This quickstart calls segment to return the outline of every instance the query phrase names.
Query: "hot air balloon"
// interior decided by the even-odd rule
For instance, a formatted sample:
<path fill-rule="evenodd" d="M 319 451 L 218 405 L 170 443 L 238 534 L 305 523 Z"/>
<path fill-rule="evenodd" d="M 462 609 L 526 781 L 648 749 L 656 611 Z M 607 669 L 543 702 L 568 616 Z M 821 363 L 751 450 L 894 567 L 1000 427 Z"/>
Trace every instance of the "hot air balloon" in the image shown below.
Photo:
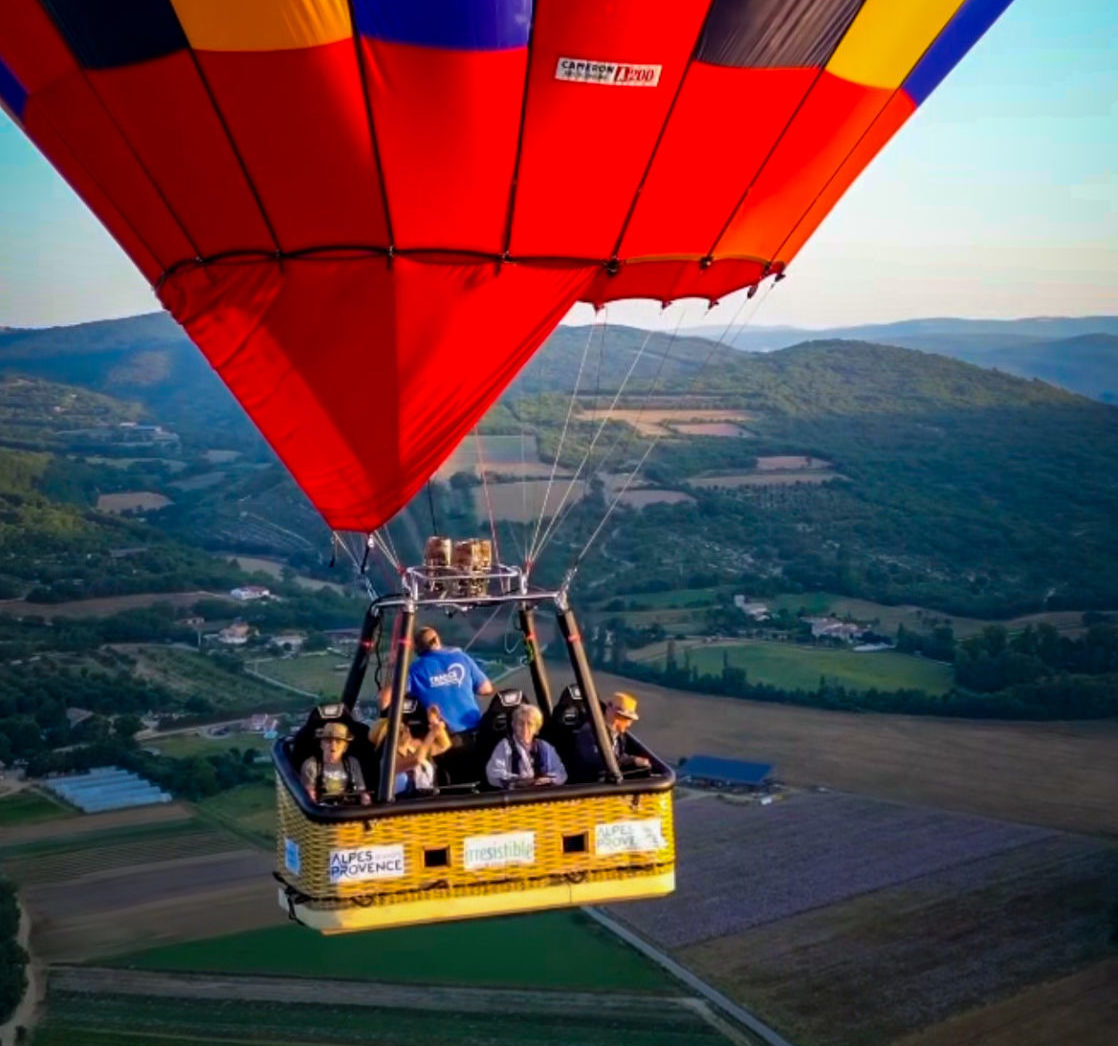
<path fill-rule="evenodd" d="M 781 275 L 848 186 L 1007 6 L 1009 0 L 225 0 L 4 0 L 0 5 L 0 102 L 116 238 L 234 394 L 331 528 L 370 533 L 401 509 L 484 413 L 574 303 L 632 298 L 716 300 Z M 377 810 L 319 812 L 303 795 L 280 746 L 279 876 L 292 914 L 326 931 L 661 893 L 672 888 L 671 771 L 661 762 L 646 782 L 612 780 L 563 795 L 437 797 L 422 809 L 392 802 L 384 767 Z M 554 598 L 590 718 L 603 738 L 600 710 L 565 592 L 533 594 L 523 573 L 474 569 L 449 588 L 432 561 L 407 578 L 402 595 L 370 609 L 350 681 L 358 683 L 383 611 L 403 610 L 391 722 L 406 718 L 403 675 L 417 605 L 512 600 L 530 637 L 532 604 Z M 533 836 L 533 860 L 467 870 L 461 857 L 470 839 L 519 835 Z M 365 878 L 331 873 L 333 858 L 356 851 Z"/>

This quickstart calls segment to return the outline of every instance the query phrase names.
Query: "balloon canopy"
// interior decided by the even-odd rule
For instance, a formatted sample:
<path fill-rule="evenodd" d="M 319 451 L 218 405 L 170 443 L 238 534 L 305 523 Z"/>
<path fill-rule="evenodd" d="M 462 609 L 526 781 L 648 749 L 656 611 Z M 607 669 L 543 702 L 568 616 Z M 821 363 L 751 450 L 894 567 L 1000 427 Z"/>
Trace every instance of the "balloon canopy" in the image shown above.
<path fill-rule="evenodd" d="M 122 245 L 230 388 L 329 523 L 339 529 L 372 530 L 400 509 L 475 423 L 574 303 L 632 298 L 713 300 L 782 272 L 857 175 L 1005 8 L 1010 0 L 1 0 L 0 5 L 0 102 Z"/>

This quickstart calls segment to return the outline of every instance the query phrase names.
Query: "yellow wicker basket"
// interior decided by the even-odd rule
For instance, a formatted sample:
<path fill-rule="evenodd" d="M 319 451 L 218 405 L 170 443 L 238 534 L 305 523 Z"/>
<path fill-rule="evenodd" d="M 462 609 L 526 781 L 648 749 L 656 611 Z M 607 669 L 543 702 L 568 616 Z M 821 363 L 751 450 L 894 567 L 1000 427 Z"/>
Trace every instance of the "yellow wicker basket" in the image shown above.
<path fill-rule="evenodd" d="M 298 921 L 328 934 L 426 922 L 658 896 L 674 890 L 674 839 L 670 769 L 667 778 L 572 788 L 544 788 L 528 793 L 496 793 L 435 802 L 405 801 L 382 807 L 350 808 L 328 820 L 310 814 L 291 792 L 297 785 L 288 775 L 278 774 L 277 878 L 281 881 L 280 904 Z"/>

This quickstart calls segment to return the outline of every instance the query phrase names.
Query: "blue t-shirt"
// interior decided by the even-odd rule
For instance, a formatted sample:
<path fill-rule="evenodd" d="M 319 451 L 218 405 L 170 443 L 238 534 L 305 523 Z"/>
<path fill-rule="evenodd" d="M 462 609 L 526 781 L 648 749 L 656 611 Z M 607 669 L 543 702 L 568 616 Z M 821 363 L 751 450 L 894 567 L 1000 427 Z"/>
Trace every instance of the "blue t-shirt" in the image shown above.
<path fill-rule="evenodd" d="M 474 694 L 488 680 L 474 660 L 467 654 L 457 648 L 441 648 L 427 652 L 415 660 L 409 669 L 408 689 L 419 701 L 424 709 L 432 705 L 438 706 L 450 732 L 456 733 L 476 729 L 482 716 Z"/>

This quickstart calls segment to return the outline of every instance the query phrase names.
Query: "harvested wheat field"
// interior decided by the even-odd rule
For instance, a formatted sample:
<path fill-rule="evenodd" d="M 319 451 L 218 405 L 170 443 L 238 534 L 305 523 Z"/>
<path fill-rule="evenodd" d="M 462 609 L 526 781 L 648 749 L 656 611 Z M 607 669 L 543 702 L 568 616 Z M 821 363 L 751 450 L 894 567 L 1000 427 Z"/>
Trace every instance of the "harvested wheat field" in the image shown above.
<path fill-rule="evenodd" d="M 581 421 L 599 421 L 607 417 L 612 421 L 626 423 L 642 436 L 664 437 L 675 434 L 674 430 L 684 425 L 706 425 L 729 424 L 735 431 L 725 430 L 726 435 L 741 435 L 736 423 L 745 423 L 752 419 L 749 415 L 740 411 L 703 408 L 649 409 L 602 409 L 583 409 L 578 416 Z M 699 434 L 723 434 L 719 431 Z"/>
<path fill-rule="evenodd" d="M 596 674 L 598 689 L 603 696 L 616 689 L 634 690 L 641 698 L 639 733 L 663 756 L 673 761 L 699 752 L 775 763 L 778 778 L 799 785 L 822 785 L 841 790 L 1039 825 L 1118 836 L 1118 721 L 1033 723 L 963 720 L 897 715 L 845 713 L 692 694 L 605 673 Z M 557 692 L 571 675 L 551 661 L 553 692 Z"/>

